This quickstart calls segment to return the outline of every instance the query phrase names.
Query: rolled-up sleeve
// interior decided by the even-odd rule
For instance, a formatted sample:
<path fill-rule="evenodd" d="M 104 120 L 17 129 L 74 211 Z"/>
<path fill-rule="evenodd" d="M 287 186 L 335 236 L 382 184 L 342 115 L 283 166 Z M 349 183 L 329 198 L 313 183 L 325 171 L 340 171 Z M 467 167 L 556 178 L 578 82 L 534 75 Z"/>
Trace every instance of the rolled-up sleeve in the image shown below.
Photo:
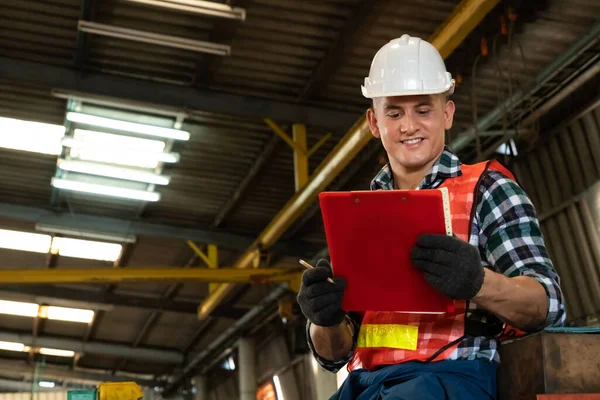
<path fill-rule="evenodd" d="M 545 245 L 543 236 L 535 208 L 527 195 L 518 184 L 501 173 L 494 171 L 490 171 L 484 176 L 480 189 L 481 200 L 478 204 L 477 208 L 480 230 L 479 234 L 480 243 L 485 250 L 485 259 L 496 270 L 508 277 L 523 276 L 528 276 L 537 280 L 545 289 L 548 301 L 547 319 L 541 329 L 546 327 L 563 325 L 566 318 L 564 300 L 560 285 L 560 279 L 554 268 Z"/>

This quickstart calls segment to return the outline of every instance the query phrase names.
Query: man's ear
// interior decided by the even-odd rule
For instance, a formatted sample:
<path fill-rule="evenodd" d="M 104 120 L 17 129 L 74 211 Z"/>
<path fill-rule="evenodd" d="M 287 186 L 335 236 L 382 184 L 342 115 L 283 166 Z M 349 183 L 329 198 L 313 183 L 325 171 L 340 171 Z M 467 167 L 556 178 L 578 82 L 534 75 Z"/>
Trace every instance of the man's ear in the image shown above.
<path fill-rule="evenodd" d="M 452 127 L 453 123 L 453 119 L 455 111 L 455 103 L 451 100 L 449 100 L 445 102 L 444 111 L 444 119 L 445 117 L 444 126 L 446 131 L 450 130 Z"/>
<path fill-rule="evenodd" d="M 377 119 L 375 114 L 375 110 L 373 108 L 369 108 L 366 115 L 372 135 L 376 138 L 380 139 L 380 134 L 379 129 L 377 125 Z"/>

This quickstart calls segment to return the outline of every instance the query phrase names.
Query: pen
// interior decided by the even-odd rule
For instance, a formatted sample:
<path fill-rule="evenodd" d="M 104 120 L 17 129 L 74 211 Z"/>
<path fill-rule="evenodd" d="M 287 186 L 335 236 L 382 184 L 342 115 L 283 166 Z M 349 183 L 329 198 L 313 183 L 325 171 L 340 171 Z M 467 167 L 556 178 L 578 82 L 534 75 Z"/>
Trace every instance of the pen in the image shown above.
<path fill-rule="evenodd" d="M 305 268 L 310 269 L 314 269 L 314 267 L 312 265 L 305 261 L 301 259 L 300 261 L 299 259 L 299 263 L 305 267 Z M 327 281 L 333 284 L 335 284 L 335 283 L 331 278 L 327 278 Z"/>

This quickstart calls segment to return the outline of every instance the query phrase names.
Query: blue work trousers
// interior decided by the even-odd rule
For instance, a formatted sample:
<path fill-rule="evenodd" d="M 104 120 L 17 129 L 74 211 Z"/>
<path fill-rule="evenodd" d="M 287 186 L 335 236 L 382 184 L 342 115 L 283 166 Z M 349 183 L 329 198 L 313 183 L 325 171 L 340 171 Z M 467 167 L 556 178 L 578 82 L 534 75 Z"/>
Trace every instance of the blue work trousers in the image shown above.
<path fill-rule="evenodd" d="M 352 371 L 337 393 L 332 396 L 329 400 L 411 400 L 415 399 L 424 400 L 496 400 L 496 376 L 497 368 L 496 364 L 480 360 L 446 360 L 432 363 L 410 362 L 388 366 L 372 372 L 363 369 Z"/>

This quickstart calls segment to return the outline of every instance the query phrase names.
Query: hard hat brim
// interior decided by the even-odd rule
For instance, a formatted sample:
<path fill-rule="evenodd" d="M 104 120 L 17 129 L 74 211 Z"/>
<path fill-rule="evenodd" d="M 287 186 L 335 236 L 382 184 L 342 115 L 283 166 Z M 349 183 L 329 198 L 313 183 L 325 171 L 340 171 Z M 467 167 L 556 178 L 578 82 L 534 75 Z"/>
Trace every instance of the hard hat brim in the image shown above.
<path fill-rule="evenodd" d="M 361 85 L 361 90 L 364 97 L 372 99 L 382 97 L 390 97 L 407 96 L 422 95 L 443 94 L 452 95 L 454 91 L 454 79 L 448 87 L 441 90 L 440 89 L 422 90 L 408 90 L 391 92 L 383 93 L 369 93 L 368 89 L 363 85 Z"/>

